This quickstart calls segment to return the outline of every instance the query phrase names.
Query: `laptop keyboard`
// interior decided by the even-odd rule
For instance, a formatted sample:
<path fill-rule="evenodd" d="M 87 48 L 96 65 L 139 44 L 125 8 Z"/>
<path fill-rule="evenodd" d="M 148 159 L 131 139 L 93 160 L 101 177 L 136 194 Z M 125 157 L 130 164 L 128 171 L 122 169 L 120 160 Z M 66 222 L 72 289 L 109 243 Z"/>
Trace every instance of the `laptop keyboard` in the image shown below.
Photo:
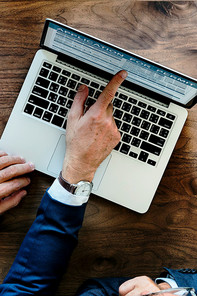
<path fill-rule="evenodd" d="M 114 149 L 130 157 L 152 166 L 156 166 L 174 123 L 176 116 L 162 108 L 157 108 L 153 103 L 152 105 L 142 100 L 123 89 L 119 88 L 113 100 L 113 104 L 114 108 L 113 115 L 118 128 L 121 134 L 121 141 Z M 85 106 L 90 106 L 94 103 L 101 93 L 105 86 L 106 82 L 87 75 L 87 74 L 68 67 L 61 68 L 48 62 L 44 62 L 35 81 L 34 85 L 26 103 L 23 111 L 28 115 L 60 128 L 66 129 L 67 117 L 68 112 L 72 105 L 74 97 L 78 89 L 81 84 L 86 84 L 89 89 L 89 95 Z"/>

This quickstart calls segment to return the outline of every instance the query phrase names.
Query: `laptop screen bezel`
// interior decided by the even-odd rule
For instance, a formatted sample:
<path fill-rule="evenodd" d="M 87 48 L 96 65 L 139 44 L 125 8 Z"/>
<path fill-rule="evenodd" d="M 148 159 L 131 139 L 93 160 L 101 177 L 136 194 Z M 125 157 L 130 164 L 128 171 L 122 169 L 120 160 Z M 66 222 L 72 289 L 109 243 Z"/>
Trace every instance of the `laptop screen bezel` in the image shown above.
<path fill-rule="evenodd" d="M 184 74 L 172 69 L 159 64 L 155 62 L 133 53 L 114 45 L 93 36 L 80 31 L 69 26 L 48 18 L 45 21 L 44 28 L 42 34 L 40 43 L 40 47 L 47 50 L 52 52 L 63 58 L 68 59 L 68 56 L 53 49 L 45 45 L 45 40 L 50 22 L 59 25 L 72 31 L 81 34 L 82 36 L 90 38 L 101 43 L 121 52 L 128 54 L 132 57 L 135 57 L 158 67 L 164 70 L 170 71 L 172 74 L 176 74 L 183 78 L 191 80 L 191 82 L 197 83 L 197 80 Z M 178 105 L 182 106 L 186 108 L 191 108 L 196 104 L 197 100 L 197 95 L 193 98 L 186 104 L 183 104 L 172 99 L 157 92 L 141 86 L 126 80 L 123 85 L 127 87 L 144 95 L 152 97 L 159 101 L 168 105 L 171 102 Z M 72 61 L 76 63 L 76 65 L 87 68 L 87 69 L 92 71 L 98 73 L 98 69 L 78 59 L 72 58 Z M 111 73 L 108 73 L 100 69 L 99 72 L 99 76 L 109 79 L 113 76 Z"/>

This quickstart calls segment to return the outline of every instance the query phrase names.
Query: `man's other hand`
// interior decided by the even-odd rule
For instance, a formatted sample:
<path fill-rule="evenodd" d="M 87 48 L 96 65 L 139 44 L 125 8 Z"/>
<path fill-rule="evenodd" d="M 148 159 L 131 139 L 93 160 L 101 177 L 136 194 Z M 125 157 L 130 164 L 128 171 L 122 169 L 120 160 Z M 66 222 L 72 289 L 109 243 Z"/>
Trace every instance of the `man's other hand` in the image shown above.
<path fill-rule="evenodd" d="M 125 282 L 119 287 L 119 296 L 140 296 L 148 294 L 154 292 L 158 292 L 158 291 L 170 288 L 170 285 L 167 283 L 162 283 L 157 285 L 152 279 L 146 276 L 139 276 Z"/>
<path fill-rule="evenodd" d="M 101 163 L 110 153 L 120 140 L 120 135 L 113 117 L 113 108 L 112 101 L 118 88 L 127 76 L 127 72 L 123 70 L 115 75 L 107 85 L 95 103 L 84 113 L 84 105 L 88 95 L 88 87 L 84 85 L 80 87 L 74 99 L 74 101 L 68 116 L 66 135 L 66 154 L 61 175 L 70 183 L 76 183 L 81 180 L 92 181 L 96 170 Z"/>
<path fill-rule="evenodd" d="M 27 193 L 23 188 L 30 184 L 30 179 L 24 175 L 29 173 L 34 170 L 34 166 L 31 162 L 27 164 L 24 159 L 20 157 L 16 156 L 9 156 L 7 153 L 0 151 L 0 214 L 1 214 L 10 209 L 18 205 L 21 200 Z"/>

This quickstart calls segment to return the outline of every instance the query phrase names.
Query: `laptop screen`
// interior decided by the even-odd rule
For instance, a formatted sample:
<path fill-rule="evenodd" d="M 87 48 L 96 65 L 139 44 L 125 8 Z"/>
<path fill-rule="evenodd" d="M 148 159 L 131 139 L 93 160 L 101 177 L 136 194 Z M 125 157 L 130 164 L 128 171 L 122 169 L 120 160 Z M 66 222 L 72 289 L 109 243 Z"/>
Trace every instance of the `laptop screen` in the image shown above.
<path fill-rule="evenodd" d="M 134 54 L 86 34 L 74 29 L 51 20 L 46 20 L 45 29 L 42 36 L 41 45 L 57 52 L 65 54 L 82 61 L 107 72 L 114 74 L 122 69 L 126 70 L 128 74 L 127 80 L 138 85 L 158 93 L 182 105 L 189 105 L 197 95 L 197 81 L 182 74 L 153 62 Z"/>

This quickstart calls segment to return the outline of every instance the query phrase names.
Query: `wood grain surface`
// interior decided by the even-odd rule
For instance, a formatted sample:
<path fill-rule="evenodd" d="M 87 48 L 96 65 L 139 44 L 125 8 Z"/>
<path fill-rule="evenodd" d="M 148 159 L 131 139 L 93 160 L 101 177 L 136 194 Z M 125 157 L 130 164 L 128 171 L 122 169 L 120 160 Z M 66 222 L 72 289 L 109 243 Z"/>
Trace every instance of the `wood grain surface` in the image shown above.
<path fill-rule="evenodd" d="M 91 196 L 85 215 L 84 224 L 79 236 L 79 244 L 71 259 L 67 274 L 62 279 L 56 295 L 73 295 L 79 285 L 86 279 L 90 277 L 117 276 L 133 276 L 146 274 L 153 277 L 157 276 L 164 266 L 175 268 L 188 267 L 197 268 L 197 130 L 196 105 L 189 112 L 187 121 L 163 177 L 149 211 L 142 215 L 95 196 Z M 3 131 L 33 57 L 38 48 L 45 18 L 49 17 L 69 25 L 100 38 L 184 73 L 197 79 L 197 1 L 149 1 L 113 0 L 99 1 L 95 0 L 17 1 L 6 0 L 0 2 L 0 134 Z M 35 171 L 32 176 L 32 182 L 28 190 L 28 195 L 17 208 L 11 210 L 0 217 L 0 278 L 2 282 L 9 269 L 24 237 L 35 217 L 37 208 L 45 190 L 54 180 L 50 177 Z"/>

